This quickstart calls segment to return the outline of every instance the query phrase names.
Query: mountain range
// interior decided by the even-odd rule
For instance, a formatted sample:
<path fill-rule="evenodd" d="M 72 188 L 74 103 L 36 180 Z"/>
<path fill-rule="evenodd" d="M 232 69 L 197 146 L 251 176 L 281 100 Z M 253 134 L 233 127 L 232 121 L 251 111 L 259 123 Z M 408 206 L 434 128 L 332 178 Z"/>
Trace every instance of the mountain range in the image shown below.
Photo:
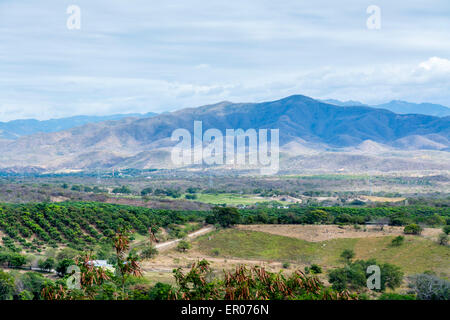
<path fill-rule="evenodd" d="M 441 117 L 450 116 L 450 108 L 442 105 L 429 103 L 414 103 L 398 100 L 393 100 L 387 103 L 375 105 L 367 105 L 360 102 L 351 100 L 347 101 L 341 101 L 333 99 L 326 99 L 328 100 L 323 100 L 323 102 L 339 106 L 366 106 L 376 108 L 389 110 L 395 113 L 402 114 L 421 114 Z"/>
<path fill-rule="evenodd" d="M 320 160 L 325 167 L 339 168 L 346 164 L 353 169 L 371 164 L 369 159 L 376 159 L 380 167 L 397 168 L 397 164 L 410 169 L 426 169 L 449 170 L 448 152 L 450 148 L 450 116 L 440 117 L 418 114 L 397 114 L 388 110 L 364 106 L 338 106 L 300 95 L 295 95 L 280 100 L 260 103 L 237 103 L 225 102 L 194 108 L 190 108 L 149 117 L 124 117 L 118 120 L 91 123 L 58 132 L 40 133 L 20 137 L 13 141 L 0 141 L 0 168 L 38 168 L 51 171 L 62 170 L 127 167 L 138 168 L 171 168 L 170 152 L 175 143 L 169 138 L 175 129 L 183 128 L 192 132 L 194 121 L 203 121 L 203 131 L 214 127 L 224 133 L 226 129 L 266 129 L 279 128 L 282 158 L 287 167 L 297 166 L 317 166 Z M 429 159 L 433 154 L 438 160 Z M 390 158 L 393 164 L 385 164 Z M 402 156 L 402 161 L 394 158 Z"/>
<path fill-rule="evenodd" d="M 68 129 L 90 123 L 96 123 L 106 121 L 114 121 L 129 117 L 139 118 L 156 116 L 157 114 L 152 112 L 144 114 L 135 113 L 125 114 L 119 114 L 104 116 L 77 116 L 40 121 L 35 119 L 31 119 L 15 120 L 7 122 L 0 122 L 0 139 L 5 139 L 14 140 L 22 136 L 35 134 L 41 132 L 47 133 L 51 132 L 55 132 Z"/>

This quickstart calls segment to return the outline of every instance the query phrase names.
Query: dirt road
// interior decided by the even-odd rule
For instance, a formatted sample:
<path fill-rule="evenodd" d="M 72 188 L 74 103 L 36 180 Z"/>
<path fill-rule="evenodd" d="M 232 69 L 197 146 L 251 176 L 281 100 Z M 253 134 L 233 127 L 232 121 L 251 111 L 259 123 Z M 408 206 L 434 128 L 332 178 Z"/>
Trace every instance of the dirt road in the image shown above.
<path fill-rule="evenodd" d="M 182 240 L 183 239 L 175 239 L 177 240 L 166 241 L 168 242 L 160 243 L 155 245 L 156 249 L 161 250 L 159 251 L 164 250 L 172 247 L 176 244 Z M 209 226 L 187 235 L 189 236 L 186 237 L 191 238 L 195 238 L 201 235 L 212 231 L 215 229 L 213 226 Z"/>

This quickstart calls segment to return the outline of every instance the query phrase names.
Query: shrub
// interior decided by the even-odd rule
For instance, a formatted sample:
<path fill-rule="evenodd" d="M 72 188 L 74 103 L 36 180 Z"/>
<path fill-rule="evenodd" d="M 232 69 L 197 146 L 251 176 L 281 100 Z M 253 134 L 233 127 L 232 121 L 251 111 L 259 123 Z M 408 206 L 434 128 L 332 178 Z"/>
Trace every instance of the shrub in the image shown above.
<path fill-rule="evenodd" d="M 30 292 L 28 290 L 25 290 L 21 291 L 18 295 L 18 299 L 23 301 L 32 300 L 34 299 L 34 295 Z"/>
<path fill-rule="evenodd" d="M 145 196 L 152 193 L 153 191 L 154 190 L 150 187 L 146 187 L 148 188 L 144 188 L 141 192 L 141 195 L 144 196 Z"/>
<path fill-rule="evenodd" d="M 121 186 L 123 187 L 118 187 L 113 189 L 112 192 L 112 193 L 117 194 L 131 194 L 132 192 L 132 191 L 129 187 L 125 186 Z"/>
<path fill-rule="evenodd" d="M 145 259 L 149 259 L 157 255 L 158 254 L 158 250 L 152 245 L 149 246 L 142 250 L 141 254 L 141 258 Z"/>
<path fill-rule="evenodd" d="M 80 193 L 81 189 L 81 186 L 77 185 L 73 185 L 71 188 L 72 191 L 79 191 Z"/>
<path fill-rule="evenodd" d="M 327 212 L 323 210 L 312 210 L 307 213 L 304 218 L 305 222 L 309 224 L 318 224 L 330 222 L 331 218 L 332 218 L 330 214 Z"/>
<path fill-rule="evenodd" d="M 282 266 L 284 269 L 288 269 L 290 267 L 290 263 L 288 262 L 284 262 L 282 265 Z"/>
<path fill-rule="evenodd" d="M 177 246 L 177 250 L 181 252 L 185 252 L 189 249 L 191 248 L 191 244 L 188 242 L 184 240 L 183 240 L 179 242 Z"/>
<path fill-rule="evenodd" d="M 171 293 L 173 290 L 172 285 L 159 282 L 158 281 L 150 290 L 148 295 L 150 300 L 168 300 L 170 297 Z"/>
<path fill-rule="evenodd" d="M 449 240 L 449 236 L 445 233 L 441 233 L 440 235 L 439 233 L 438 242 L 439 244 L 445 246 L 447 245 Z"/>
<path fill-rule="evenodd" d="M 388 293 L 382 293 L 378 299 L 379 300 L 415 300 L 416 298 L 414 295 L 410 294 L 406 294 Z"/>
<path fill-rule="evenodd" d="M 410 277 L 409 279 L 410 281 L 409 286 L 412 292 L 416 294 L 418 300 L 450 300 L 450 282 L 432 275 L 424 274 L 419 274 Z"/>
<path fill-rule="evenodd" d="M 15 290 L 15 282 L 14 277 L 9 274 L 1 270 L 0 271 L 0 300 L 12 300 L 13 295 Z"/>
<path fill-rule="evenodd" d="M 391 246 L 400 246 L 404 243 L 404 239 L 406 239 L 402 236 L 398 236 L 394 238 L 391 243 Z"/>
<path fill-rule="evenodd" d="M 406 226 L 405 225 L 404 232 L 406 234 L 410 234 L 417 235 L 421 234 L 422 230 L 422 229 L 419 225 L 415 224 L 410 224 Z"/>
<path fill-rule="evenodd" d="M 345 249 L 341 254 L 340 256 L 345 260 L 345 261 L 350 262 L 353 257 L 354 259 L 355 254 L 353 250 L 349 249 Z"/>
<path fill-rule="evenodd" d="M 450 225 L 447 225 L 443 227 L 443 231 L 445 234 L 449 234 L 450 232 Z"/>
<path fill-rule="evenodd" d="M 312 264 L 310 268 L 311 273 L 314 274 L 318 274 L 322 273 L 322 269 L 319 265 L 315 264 Z"/>
<path fill-rule="evenodd" d="M 45 285 L 51 281 L 40 274 L 36 272 L 26 272 L 28 273 L 24 273 L 20 278 L 20 281 L 23 288 L 25 290 L 32 294 L 34 297 L 34 299 L 38 299 L 42 290 Z"/>
<path fill-rule="evenodd" d="M 387 288 L 395 289 L 401 285 L 403 277 L 403 274 L 398 266 L 386 263 L 387 264 L 378 264 L 375 259 L 371 259 L 367 260 L 359 260 L 345 266 L 345 267 L 332 270 L 329 274 L 329 281 L 332 285 L 332 288 L 341 291 L 345 289 L 360 289 L 367 286 L 367 279 L 371 274 L 366 272 L 368 267 L 372 265 L 379 265 L 381 274 L 380 281 L 381 286 L 380 290 L 383 291 Z"/>
<path fill-rule="evenodd" d="M 39 268 L 43 270 L 50 271 L 55 267 L 55 260 L 52 258 L 50 257 L 45 260 L 39 260 L 38 265 Z"/>
<path fill-rule="evenodd" d="M 219 224 L 221 227 L 226 228 L 230 227 L 235 224 L 239 223 L 240 219 L 240 215 L 237 209 L 235 208 L 214 207 L 213 210 L 212 215 L 208 216 L 206 220 L 207 223 L 214 224 Z"/>
<path fill-rule="evenodd" d="M 57 273 L 62 277 L 66 274 L 67 270 L 71 265 L 75 265 L 75 261 L 71 259 L 65 258 L 64 258 L 57 264 L 56 269 Z"/>

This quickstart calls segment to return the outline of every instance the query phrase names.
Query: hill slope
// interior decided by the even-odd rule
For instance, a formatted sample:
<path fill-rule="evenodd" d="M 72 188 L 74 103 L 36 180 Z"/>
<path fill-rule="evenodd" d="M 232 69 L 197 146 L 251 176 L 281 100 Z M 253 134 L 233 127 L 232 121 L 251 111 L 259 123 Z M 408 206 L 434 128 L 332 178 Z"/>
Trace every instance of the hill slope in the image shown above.
<path fill-rule="evenodd" d="M 450 145 L 450 117 L 441 118 L 423 115 L 399 115 L 386 110 L 361 106 L 355 107 L 340 107 L 328 104 L 300 95 L 296 95 L 272 102 L 235 104 L 226 102 L 195 108 L 185 109 L 175 112 L 142 119 L 128 118 L 117 121 L 94 123 L 54 133 L 38 134 L 20 138 L 13 142 L 0 142 L 0 162 L 2 167 L 23 166 L 35 166 L 49 169 L 74 168 L 106 168 L 116 166 L 140 167 L 144 168 L 154 163 L 167 163 L 171 148 L 175 143 L 169 140 L 174 129 L 184 128 L 192 132 L 194 121 L 203 121 L 203 131 L 209 128 L 217 128 L 223 133 L 230 128 L 254 129 L 275 128 L 280 129 L 280 142 L 282 146 L 294 141 L 299 141 L 310 149 L 355 148 L 367 140 L 388 146 L 400 146 L 408 141 L 418 141 L 420 149 L 446 150 Z M 413 139 L 399 140 L 409 137 L 417 137 Z"/>
<path fill-rule="evenodd" d="M 124 118 L 133 117 L 139 118 L 156 116 L 156 113 L 152 113 L 140 114 L 134 113 L 132 114 L 120 114 L 105 116 L 78 116 L 40 121 L 35 119 L 14 120 L 7 122 L 0 122 L 0 139 L 8 139 L 13 140 L 25 135 L 31 135 L 37 133 L 47 133 L 61 131 L 91 123 L 96 123 L 106 121 L 119 120 Z"/>
<path fill-rule="evenodd" d="M 422 103 L 418 104 L 399 100 L 393 100 L 387 103 L 375 105 L 367 105 L 362 103 L 358 101 L 341 101 L 333 99 L 322 100 L 324 102 L 339 106 L 369 106 L 375 108 L 384 109 L 389 110 L 395 113 L 402 114 L 421 114 L 442 117 L 450 116 L 450 108 L 442 105 L 429 103 Z"/>

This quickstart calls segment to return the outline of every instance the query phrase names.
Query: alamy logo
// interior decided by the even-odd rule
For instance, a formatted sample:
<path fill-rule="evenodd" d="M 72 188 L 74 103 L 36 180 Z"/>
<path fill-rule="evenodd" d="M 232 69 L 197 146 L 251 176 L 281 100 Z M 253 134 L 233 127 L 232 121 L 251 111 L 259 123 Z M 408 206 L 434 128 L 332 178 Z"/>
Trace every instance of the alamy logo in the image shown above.
<path fill-rule="evenodd" d="M 80 30 L 81 28 L 81 10 L 79 6 L 76 5 L 72 5 L 67 8 L 67 12 L 70 16 L 68 17 L 66 25 L 69 30 Z"/>
<path fill-rule="evenodd" d="M 366 10 L 367 14 L 370 14 L 366 22 L 367 28 L 371 30 L 377 30 L 381 29 L 381 8 L 378 6 L 374 5 L 370 5 Z"/>
<path fill-rule="evenodd" d="M 247 166 L 252 166 L 260 169 L 260 173 L 264 175 L 272 175 L 277 173 L 279 169 L 279 129 L 270 129 L 270 142 L 268 138 L 268 129 L 262 129 L 258 130 L 248 128 L 245 132 L 243 129 L 226 129 L 225 136 L 220 130 L 212 128 L 207 130 L 203 133 L 203 125 L 202 121 L 194 121 L 194 125 L 193 140 L 191 133 L 186 129 L 176 129 L 172 134 L 171 141 L 180 141 L 172 150 L 172 162 L 178 166 L 195 164 L 196 165 L 231 165 L 237 168 L 243 168 Z"/>
<path fill-rule="evenodd" d="M 370 275 L 367 279 L 367 288 L 371 290 L 380 290 L 381 288 L 381 271 L 379 266 L 377 265 L 371 265 L 369 266 L 368 266 L 366 271 L 367 275 L 371 274 Z"/>

